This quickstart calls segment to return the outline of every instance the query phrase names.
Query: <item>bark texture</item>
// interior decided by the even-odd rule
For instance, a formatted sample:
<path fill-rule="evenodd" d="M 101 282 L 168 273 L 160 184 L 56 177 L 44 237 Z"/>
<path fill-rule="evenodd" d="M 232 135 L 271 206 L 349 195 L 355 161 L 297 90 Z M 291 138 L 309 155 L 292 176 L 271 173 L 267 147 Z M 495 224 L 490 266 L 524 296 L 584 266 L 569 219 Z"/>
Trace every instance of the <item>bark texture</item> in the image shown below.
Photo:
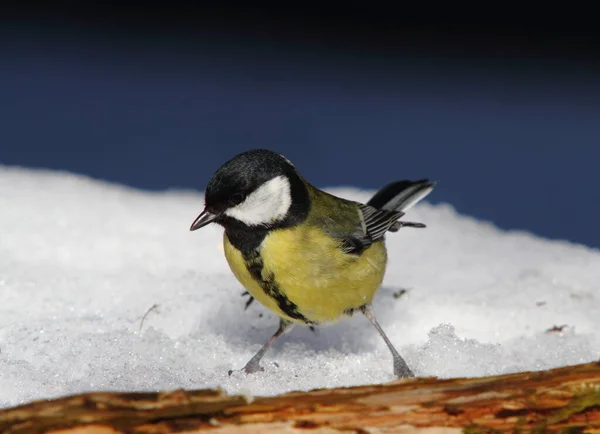
<path fill-rule="evenodd" d="M 255 398 L 244 396 L 230 396 L 217 390 L 178 391 L 153 393 L 91 393 L 32 403 L 0 411 L 0 433 L 25 434 L 48 432 L 64 434 L 86 433 L 101 434 L 132 433 L 157 434 L 183 432 L 190 433 L 210 432 L 215 434 L 236 433 L 360 433 L 468 433 L 600 433 L 600 362 L 545 371 L 520 373 L 493 377 L 443 380 L 428 378 L 395 381 L 387 384 L 289 393 L 275 397 Z"/>

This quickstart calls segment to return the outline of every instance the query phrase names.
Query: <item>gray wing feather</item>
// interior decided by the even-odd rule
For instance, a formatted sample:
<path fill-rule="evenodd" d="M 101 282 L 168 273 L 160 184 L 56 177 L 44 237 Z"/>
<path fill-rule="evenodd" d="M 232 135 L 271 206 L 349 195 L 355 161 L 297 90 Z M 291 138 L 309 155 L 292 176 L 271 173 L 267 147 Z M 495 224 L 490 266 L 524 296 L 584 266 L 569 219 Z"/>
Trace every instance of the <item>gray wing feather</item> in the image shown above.
<path fill-rule="evenodd" d="M 389 211 L 376 209 L 368 205 L 361 205 L 360 207 L 367 235 L 374 241 L 381 239 L 393 224 L 405 214 L 400 211 Z"/>
<path fill-rule="evenodd" d="M 426 179 L 416 181 L 406 180 L 399 181 L 389 184 L 382 188 L 371 198 L 367 204 L 377 209 L 394 210 L 405 212 L 429 194 L 430 194 L 436 184 Z"/>
<path fill-rule="evenodd" d="M 398 211 L 394 211 L 380 210 L 367 205 L 360 204 L 359 211 L 361 219 L 361 224 L 353 234 L 344 237 L 341 248 L 347 253 L 358 254 L 370 246 L 374 242 L 383 239 L 384 235 L 405 213 Z"/>

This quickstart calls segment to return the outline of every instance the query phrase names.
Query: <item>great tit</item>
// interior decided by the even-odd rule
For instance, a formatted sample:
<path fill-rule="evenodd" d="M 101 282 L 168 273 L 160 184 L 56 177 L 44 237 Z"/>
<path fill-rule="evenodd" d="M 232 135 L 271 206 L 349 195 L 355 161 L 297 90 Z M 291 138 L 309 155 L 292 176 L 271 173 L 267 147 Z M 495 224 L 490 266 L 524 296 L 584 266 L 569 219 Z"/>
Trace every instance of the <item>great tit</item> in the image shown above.
<path fill-rule="evenodd" d="M 431 192 L 435 184 L 426 180 L 394 182 L 381 189 L 365 204 L 336 197 L 313 186 L 303 179 L 290 161 L 280 154 L 267 150 L 252 150 L 235 156 L 216 171 L 208 183 L 205 194 L 205 208 L 192 224 L 189 230 L 194 231 L 214 222 L 222 226 L 225 257 L 235 277 L 256 300 L 280 317 L 279 329 L 244 367 L 246 374 L 261 371 L 260 361 L 271 345 L 296 324 L 312 326 L 334 321 L 357 312 L 364 314 L 377 330 L 392 353 L 394 374 L 398 377 L 413 377 L 413 373 L 391 343 L 376 319 L 371 304 L 384 276 L 387 258 L 384 236 L 387 231 L 395 232 L 404 226 L 422 228 L 424 224 L 399 220 L 408 209 Z"/>

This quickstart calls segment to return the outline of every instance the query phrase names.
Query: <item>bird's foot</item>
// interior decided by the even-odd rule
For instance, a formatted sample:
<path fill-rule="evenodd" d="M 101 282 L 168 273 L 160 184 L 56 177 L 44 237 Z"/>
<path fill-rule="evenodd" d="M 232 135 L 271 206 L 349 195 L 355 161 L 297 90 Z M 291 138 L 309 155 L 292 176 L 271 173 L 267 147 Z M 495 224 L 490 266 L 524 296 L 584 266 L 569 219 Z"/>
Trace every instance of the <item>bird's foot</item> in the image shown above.
<path fill-rule="evenodd" d="M 254 364 L 248 363 L 243 369 L 239 370 L 229 370 L 227 375 L 231 376 L 234 372 L 242 372 L 246 374 L 251 374 L 264 371 L 264 368 L 258 364 Z"/>
<path fill-rule="evenodd" d="M 249 297 L 245 303 L 244 311 L 245 310 L 247 310 L 250 305 L 254 302 L 255 298 L 247 291 L 246 291 L 241 294 L 242 297 L 247 296 Z"/>
<path fill-rule="evenodd" d="M 250 363 L 248 363 L 243 369 L 243 371 L 247 374 L 251 374 L 264 371 L 264 368 L 257 363 L 256 364 Z"/>
<path fill-rule="evenodd" d="M 400 358 L 401 359 L 398 359 L 394 360 L 394 375 L 399 378 L 414 378 L 415 376 L 413 372 L 410 369 L 404 360 Z"/>

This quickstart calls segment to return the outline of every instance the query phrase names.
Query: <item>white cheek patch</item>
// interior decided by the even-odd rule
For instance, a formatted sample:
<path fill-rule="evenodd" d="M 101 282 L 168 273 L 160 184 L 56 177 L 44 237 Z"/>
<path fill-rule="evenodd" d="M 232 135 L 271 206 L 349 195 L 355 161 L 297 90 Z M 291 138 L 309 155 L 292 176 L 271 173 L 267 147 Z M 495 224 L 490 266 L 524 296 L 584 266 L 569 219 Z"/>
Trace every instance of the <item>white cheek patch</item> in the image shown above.
<path fill-rule="evenodd" d="M 289 180 L 284 176 L 279 176 L 270 180 L 265 183 L 252 193 L 240 204 L 225 211 L 226 215 L 242 222 L 248 225 L 264 225 L 278 222 L 286 216 L 291 204 L 291 194 Z"/>

